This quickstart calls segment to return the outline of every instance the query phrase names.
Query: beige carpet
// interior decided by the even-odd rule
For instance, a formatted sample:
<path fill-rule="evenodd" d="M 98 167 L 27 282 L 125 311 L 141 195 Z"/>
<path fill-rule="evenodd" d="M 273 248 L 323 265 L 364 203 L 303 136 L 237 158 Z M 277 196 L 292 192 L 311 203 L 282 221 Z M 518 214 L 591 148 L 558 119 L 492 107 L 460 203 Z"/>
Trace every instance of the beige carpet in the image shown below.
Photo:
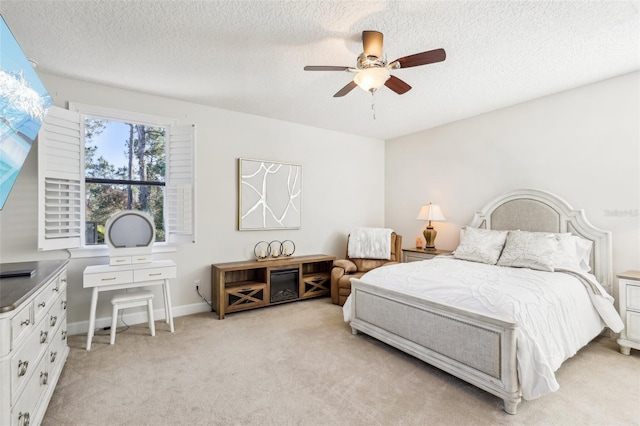
<path fill-rule="evenodd" d="M 353 336 L 341 317 L 341 309 L 323 298 L 233 314 L 221 321 L 209 313 L 176 318 L 174 334 L 169 333 L 166 323 L 156 322 L 157 336 L 151 337 L 144 323 L 117 335 L 116 344 L 110 347 L 108 335 L 95 337 L 91 352 L 84 351 L 85 335 L 70 336 L 70 354 L 42 425 L 453 425 L 510 425 L 640 425 L 640 353 L 633 351 L 632 356 L 621 356 L 613 339 L 598 338 L 562 366 L 557 375 L 561 387 L 559 391 L 536 400 L 521 402 L 515 417 L 502 411 L 502 400 L 364 335 Z"/>

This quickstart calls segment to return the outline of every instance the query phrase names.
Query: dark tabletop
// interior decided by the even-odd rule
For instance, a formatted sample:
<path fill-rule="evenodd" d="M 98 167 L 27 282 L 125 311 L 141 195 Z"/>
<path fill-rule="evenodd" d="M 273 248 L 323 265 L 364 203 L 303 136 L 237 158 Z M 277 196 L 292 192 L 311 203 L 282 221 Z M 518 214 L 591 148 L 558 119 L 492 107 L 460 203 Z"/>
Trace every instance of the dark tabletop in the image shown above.
<path fill-rule="evenodd" d="M 68 262 L 68 260 L 33 261 L 29 262 L 9 263 L 0 264 L 0 271 L 29 270 L 36 270 L 35 274 L 31 276 L 4 278 L 0 279 L 0 313 L 11 311 L 17 308 L 43 285 L 61 271 Z"/>

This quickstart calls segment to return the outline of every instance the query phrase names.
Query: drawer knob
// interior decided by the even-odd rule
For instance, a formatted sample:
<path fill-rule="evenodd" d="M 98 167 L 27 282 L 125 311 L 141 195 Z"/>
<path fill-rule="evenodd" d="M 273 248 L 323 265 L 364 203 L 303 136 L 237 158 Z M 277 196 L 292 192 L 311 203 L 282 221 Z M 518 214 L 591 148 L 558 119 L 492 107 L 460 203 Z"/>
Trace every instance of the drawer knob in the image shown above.
<path fill-rule="evenodd" d="M 19 324 L 22 326 L 28 326 L 30 323 L 30 319 L 27 319 L 23 321 Z"/>
<path fill-rule="evenodd" d="M 54 327 L 56 325 L 57 321 L 57 316 L 51 316 L 50 325 L 52 327 Z"/>
<path fill-rule="evenodd" d="M 57 352 L 56 351 L 52 351 L 50 354 L 50 362 L 53 363 L 55 362 L 57 356 Z"/>
<path fill-rule="evenodd" d="M 163 274 L 159 272 L 160 273 L 149 273 L 149 276 L 159 276 Z"/>
<path fill-rule="evenodd" d="M 18 364 L 18 377 L 21 377 L 25 375 L 27 371 L 29 363 L 29 361 L 24 361 L 20 360 Z"/>
<path fill-rule="evenodd" d="M 18 425 L 21 426 L 29 426 L 30 420 L 30 416 L 29 412 L 24 413 L 20 412 L 18 418 Z"/>
<path fill-rule="evenodd" d="M 117 278 L 115 277 L 109 277 L 107 278 L 101 278 L 101 281 L 109 281 L 114 280 Z"/>
<path fill-rule="evenodd" d="M 62 341 L 66 340 L 67 336 L 67 331 L 62 331 L 61 334 L 61 340 L 64 340 Z"/>
<path fill-rule="evenodd" d="M 46 305 L 46 304 L 44 301 L 42 302 L 39 304 L 38 303 L 38 307 L 40 307 L 44 308 Z"/>
<path fill-rule="evenodd" d="M 40 377 L 40 381 L 41 385 L 46 385 L 48 382 L 48 372 L 41 372 Z"/>
<path fill-rule="evenodd" d="M 43 344 L 47 342 L 48 332 L 49 331 L 41 331 L 40 336 L 40 343 Z"/>
<path fill-rule="evenodd" d="M 67 309 L 67 302 L 68 301 L 64 300 L 62 302 L 61 300 L 62 309 L 65 310 Z"/>

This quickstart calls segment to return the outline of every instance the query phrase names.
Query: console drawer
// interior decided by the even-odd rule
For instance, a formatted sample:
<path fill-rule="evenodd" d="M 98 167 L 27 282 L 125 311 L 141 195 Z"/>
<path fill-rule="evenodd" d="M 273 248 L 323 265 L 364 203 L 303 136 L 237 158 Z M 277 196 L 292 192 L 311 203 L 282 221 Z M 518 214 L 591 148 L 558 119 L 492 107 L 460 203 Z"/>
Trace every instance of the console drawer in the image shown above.
<path fill-rule="evenodd" d="M 269 301 L 269 296 L 267 290 L 267 285 L 263 283 L 248 283 L 244 285 L 229 287 L 225 289 L 225 312 L 232 312 L 256 307 L 266 305 Z"/>

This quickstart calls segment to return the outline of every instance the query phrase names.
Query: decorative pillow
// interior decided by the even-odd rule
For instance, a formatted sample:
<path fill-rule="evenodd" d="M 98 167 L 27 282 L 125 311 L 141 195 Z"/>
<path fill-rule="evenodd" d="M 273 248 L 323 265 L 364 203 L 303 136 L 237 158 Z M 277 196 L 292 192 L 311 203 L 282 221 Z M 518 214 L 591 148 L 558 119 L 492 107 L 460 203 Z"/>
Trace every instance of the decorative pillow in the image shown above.
<path fill-rule="evenodd" d="M 554 271 L 554 261 L 555 255 L 558 245 L 558 236 L 551 233 L 520 231 L 509 231 L 506 241 L 504 249 L 497 263 L 499 266 L 520 267 L 552 272 Z"/>
<path fill-rule="evenodd" d="M 495 265 L 504 246 L 508 231 L 499 231 L 482 229 L 478 228 L 464 227 L 464 233 L 460 244 L 453 253 L 454 257 L 459 259 Z"/>
<path fill-rule="evenodd" d="M 593 244 L 593 242 L 577 236 L 569 234 L 560 234 L 559 238 L 558 247 L 554 256 L 554 268 L 573 269 L 583 270 L 588 273 L 591 269 L 590 264 L 590 256 Z"/>

